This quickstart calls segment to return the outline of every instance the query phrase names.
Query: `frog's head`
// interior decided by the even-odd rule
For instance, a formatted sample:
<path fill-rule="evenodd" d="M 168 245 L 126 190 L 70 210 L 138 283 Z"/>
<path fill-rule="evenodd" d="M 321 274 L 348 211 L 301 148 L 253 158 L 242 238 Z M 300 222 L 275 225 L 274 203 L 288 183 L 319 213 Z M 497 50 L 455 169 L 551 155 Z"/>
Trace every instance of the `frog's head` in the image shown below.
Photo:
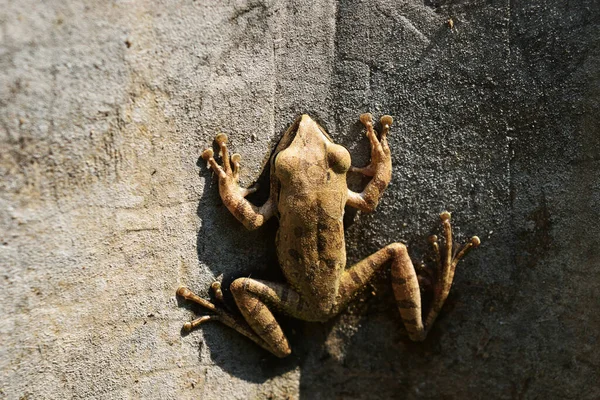
<path fill-rule="evenodd" d="M 296 119 L 293 124 L 289 127 L 280 140 L 273 153 L 274 157 L 280 152 L 293 145 L 296 146 L 303 146 L 305 147 L 318 144 L 328 143 L 333 143 L 333 141 L 322 127 L 307 114 L 303 114 Z"/>
<path fill-rule="evenodd" d="M 299 137 L 301 137 L 309 143 L 320 142 L 327 141 L 333 143 L 333 141 L 322 127 L 316 122 L 307 114 L 303 114 L 303 115 L 299 117 L 299 121 L 297 131 L 295 136 L 294 141 Z"/>
<path fill-rule="evenodd" d="M 271 160 L 271 168 L 272 176 L 277 176 L 281 182 L 294 182 L 304 188 L 306 184 L 316 191 L 320 191 L 322 185 L 341 185 L 337 190 L 346 185 L 345 176 L 350 167 L 350 156 L 347 150 L 343 146 L 335 144 L 322 127 L 309 116 L 305 114 L 297 119 L 284 135 L 279 143 Z"/>

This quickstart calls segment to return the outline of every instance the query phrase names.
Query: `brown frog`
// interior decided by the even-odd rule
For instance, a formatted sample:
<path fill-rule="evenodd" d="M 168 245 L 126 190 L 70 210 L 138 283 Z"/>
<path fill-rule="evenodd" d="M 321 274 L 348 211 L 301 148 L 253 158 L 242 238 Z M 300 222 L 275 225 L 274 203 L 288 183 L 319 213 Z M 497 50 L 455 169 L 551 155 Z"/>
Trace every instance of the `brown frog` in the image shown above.
<path fill-rule="evenodd" d="M 271 157 L 270 198 L 259 208 L 244 198 L 256 189 L 243 189 L 238 185 L 240 155 L 228 155 L 226 135 L 220 133 L 216 138 L 222 159 L 222 167 L 216 162 L 212 149 L 205 150 L 202 155 L 218 177 L 220 197 L 231 213 L 250 230 L 258 228 L 274 215 L 279 217 L 279 228 L 276 238 L 277 256 L 287 283 L 278 283 L 248 278 L 238 278 L 229 286 L 243 319 L 181 287 L 177 290 L 177 294 L 202 306 L 213 313 L 184 324 L 184 330 L 190 330 L 209 320 L 220 321 L 246 336 L 276 356 L 285 357 L 291 353 L 289 343 L 272 312 L 277 311 L 305 321 L 325 321 L 342 311 L 358 290 L 364 287 L 375 273 L 390 261 L 392 287 L 403 322 L 411 339 L 419 341 L 424 339 L 448 296 L 457 264 L 470 248 L 478 246 L 481 241 L 476 236 L 459 251 L 453 252 L 450 213 L 444 212 L 440 215 L 444 233 L 445 251 L 441 251 L 436 235 L 430 238 L 437 263 L 437 269 L 418 277 L 404 244 L 394 242 L 347 269 L 343 224 L 344 207 L 348 205 L 364 212 L 372 212 L 390 181 L 392 169 L 390 151 L 386 137 L 392 124 L 392 117 L 386 115 L 381 118 L 382 133 L 377 137 L 370 113 L 359 116 L 371 145 L 371 163 L 365 168 L 352 168 L 349 151 L 333 142 L 323 128 L 307 115 L 302 115 L 286 132 Z M 372 178 L 360 194 L 347 188 L 346 175 L 349 171 L 361 173 Z M 420 284 L 433 288 L 433 299 L 426 313 L 422 313 Z M 222 301 L 222 293 L 218 282 L 212 285 L 216 298 Z"/>

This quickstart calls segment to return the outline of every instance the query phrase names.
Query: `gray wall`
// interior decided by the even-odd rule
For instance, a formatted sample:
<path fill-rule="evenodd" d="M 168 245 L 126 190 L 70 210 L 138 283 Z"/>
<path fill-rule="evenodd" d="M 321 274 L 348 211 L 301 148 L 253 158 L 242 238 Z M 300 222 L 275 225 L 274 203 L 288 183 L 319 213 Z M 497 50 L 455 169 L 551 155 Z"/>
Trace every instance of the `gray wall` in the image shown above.
<path fill-rule="evenodd" d="M 600 205 L 600 5 L 596 0 L 500 1 L 234 1 L 172 0 L 152 1 L 0 0 L 0 316 L 0 399 L 116 398 L 183 399 L 263 398 L 340 399 L 472 399 L 599 398 L 600 258 L 598 228 Z M 180 327 L 197 310 L 175 299 L 175 289 L 183 283 L 205 296 L 214 278 L 229 282 L 240 275 L 279 279 L 272 245 L 276 221 L 256 232 L 246 232 L 221 204 L 214 179 L 198 157 L 219 130 L 230 135 L 231 147 L 242 154 L 244 185 L 257 180 L 273 144 L 299 113 L 308 113 L 321 122 L 336 141 L 350 148 L 356 166 L 367 162 L 368 144 L 357 121 L 359 113 L 392 114 L 396 120 L 390 139 L 394 168 L 393 180 L 375 214 L 348 213 L 347 244 L 350 264 L 394 241 L 405 240 L 415 261 L 427 254 L 426 237 L 438 228 L 437 213 L 451 209 L 459 240 L 478 233 L 484 244 L 459 266 L 452 294 L 426 342 L 410 343 L 397 313 L 385 273 L 341 316 L 324 325 L 281 319 L 295 353 L 282 361 L 217 323 L 185 336 Z"/>

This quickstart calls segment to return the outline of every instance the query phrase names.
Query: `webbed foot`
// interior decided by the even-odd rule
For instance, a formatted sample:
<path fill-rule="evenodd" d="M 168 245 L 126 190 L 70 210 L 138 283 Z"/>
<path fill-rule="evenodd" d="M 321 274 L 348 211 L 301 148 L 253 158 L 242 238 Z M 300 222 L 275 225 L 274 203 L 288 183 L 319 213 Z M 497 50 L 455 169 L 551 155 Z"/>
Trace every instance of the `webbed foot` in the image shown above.
<path fill-rule="evenodd" d="M 382 128 L 379 139 L 374 128 L 372 115 L 369 113 L 360 114 L 360 120 L 367 130 L 366 134 L 371 144 L 371 163 L 365 167 L 350 167 L 350 172 L 357 172 L 370 177 L 374 176 L 377 170 L 377 165 L 383 160 L 389 157 L 389 149 L 387 141 L 387 136 L 393 121 L 392 117 L 388 115 L 381 116 L 380 123 Z"/>
<path fill-rule="evenodd" d="M 199 296 L 186 287 L 179 287 L 176 294 L 203 307 L 204 308 L 213 313 L 213 315 L 206 315 L 189 322 L 186 322 L 183 326 L 184 331 L 188 332 L 200 326 L 201 324 L 211 320 L 218 320 L 227 324 L 226 320 L 231 320 L 231 322 L 237 322 L 233 316 L 229 314 L 226 310 Z M 211 287 L 217 300 L 222 301 L 222 294 L 219 283 L 215 282 Z"/>
<path fill-rule="evenodd" d="M 257 191 L 258 187 L 248 188 L 243 188 L 239 187 L 239 178 L 241 155 L 236 153 L 230 156 L 227 147 L 228 138 L 226 134 L 220 133 L 215 136 L 215 141 L 220 148 L 219 152 L 222 160 L 222 166 L 217 163 L 214 157 L 214 153 L 212 149 L 205 149 L 202 154 L 202 158 L 207 161 L 210 168 L 218 175 L 220 183 L 226 185 L 232 190 L 236 190 L 244 197 Z"/>
<path fill-rule="evenodd" d="M 454 248 L 452 229 L 450 221 L 451 215 L 447 210 L 440 214 L 440 218 L 442 223 L 444 240 L 443 243 L 443 252 L 440 248 L 438 237 L 434 235 L 429 238 L 434 251 L 436 268 L 433 274 L 433 283 L 434 295 L 431 313 L 429 314 L 425 325 L 429 327 L 441 309 L 448 295 L 453 282 L 455 272 L 458 262 L 465 257 L 468 252 L 473 248 L 479 246 L 481 242 L 478 236 L 473 236 L 469 242 L 460 248 L 458 246 Z"/>
<path fill-rule="evenodd" d="M 279 357 L 283 357 L 290 354 L 289 344 L 274 319 L 272 324 L 275 324 L 281 335 L 280 340 L 274 342 L 275 345 L 279 345 L 279 347 L 272 345 L 259 336 L 245 320 L 230 313 L 223 308 L 217 306 L 211 302 L 198 296 L 186 287 L 179 287 L 176 293 L 185 299 L 195 303 L 210 311 L 211 315 L 206 315 L 188 322 L 183 325 L 183 331 L 188 332 L 196 328 L 207 321 L 218 321 L 232 328 L 243 335 L 249 338 L 267 350 Z M 222 303 L 223 298 L 220 283 L 215 282 L 211 285 L 215 298 Z M 258 309 L 263 309 L 263 317 L 266 309 L 263 304 L 262 308 L 254 306 L 253 310 Z M 263 331 L 263 334 L 273 332 L 273 326 L 270 331 Z"/>

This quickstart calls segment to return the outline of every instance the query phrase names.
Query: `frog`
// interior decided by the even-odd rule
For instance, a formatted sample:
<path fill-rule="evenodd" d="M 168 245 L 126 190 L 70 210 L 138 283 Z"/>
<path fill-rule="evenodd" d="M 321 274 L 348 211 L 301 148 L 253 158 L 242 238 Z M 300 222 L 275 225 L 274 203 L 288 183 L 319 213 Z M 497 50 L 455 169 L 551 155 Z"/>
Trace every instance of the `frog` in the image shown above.
<path fill-rule="evenodd" d="M 357 208 L 362 214 L 374 211 L 392 178 L 392 158 L 387 138 L 394 119 L 388 115 L 381 116 L 379 133 L 375 128 L 372 114 L 364 113 L 359 118 L 365 129 L 370 146 L 370 163 L 364 167 L 352 167 L 350 153 L 346 148 L 334 142 L 324 129 L 307 114 L 299 116 L 284 134 L 270 157 L 269 199 L 261 206 L 253 205 L 246 197 L 258 188 L 242 188 L 239 183 L 241 159 L 240 154 L 229 155 L 227 135 L 220 133 L 215 137 L 222 163 L 216 161 L 212 147 L 203 151 L 202 156 L 217 177 L 220 197 L 231 214 L 249 230 L 258 229 L 274 216 L 280 219 L 275 241 L 277 258 L 286 282 L 274 282 L 247 277 L 236 278 L 229 287 L 239 313 L 233 313 L 224 301 L 220 283 L 215 281 L 211 286 L 216 301 L 212 302 L 197 295 L 184 285 L 175 294 L 202 307 L 209 313 L 183 325 L 183 331 L 188 332 L 209 321 L 218 321 L 234 329 L 277 357 L 283 358 L 291 354 L 290 343 L 274 315 L 280 313 L 303 321 L 324 322 L 339 314 L 360 291 L 366 287 L 375 274 L 387 265 L 391 265 L 391 286 L 401 319 L 411 340 L 423 342 L 440 312 L 449 294 L 458 262 L 472 249 L 481 243 L 476 235 L 461 248 L 454 248 L 450 211 L 440 213 L 443 236 L 441 241 L 435 234 L 429 238 L 434 254 L 434 268 L 415 268 L 405 244 L 398 242 L 390 244 L 347 269 L 343 218 L 346 207 Z M 370 179 L 361 192 L 352 191 L 347 184 L 347 173 L 358 173 Z M 423 308 L 422 291 L 425 287 L 433 293 L 428 309 Z"/>

